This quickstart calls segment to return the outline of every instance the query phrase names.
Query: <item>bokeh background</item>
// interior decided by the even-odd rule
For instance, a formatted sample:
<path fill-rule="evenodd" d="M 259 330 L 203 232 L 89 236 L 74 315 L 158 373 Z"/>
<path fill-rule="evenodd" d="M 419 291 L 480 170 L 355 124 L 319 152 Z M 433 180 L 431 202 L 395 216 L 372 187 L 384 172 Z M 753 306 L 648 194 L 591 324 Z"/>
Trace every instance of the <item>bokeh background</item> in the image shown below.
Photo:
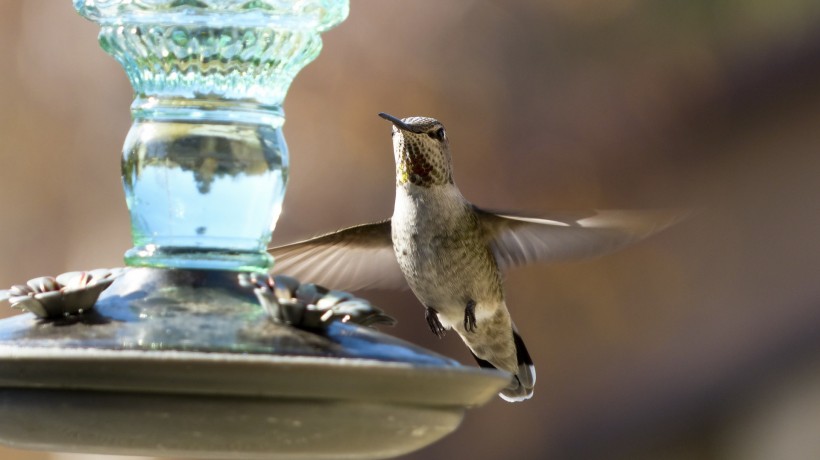
<path fill-rule="evenodd" d="M 349 20 L 325 35 L 323 54 L 297 77 L 287 98 L 285 131 L 292 154 L 289 189 L 274 241 L 280 243 L 391 215 L 394 179 L 389 126 L 376 112 L 437 117 L 446 124 L 454 151 L 455 177 L 465 196 L 483 207 L 531 212 L 570 209 L 688 207 L 700 211 L 681 225 L 620 253 L 594 260 L 518 269 L 507 276 L 508 303 L 539 369 L 535 398 L 519 405 L 496 400 L 469 412 L 458 432 L 406 459 L 799 459 L 820 458 L 820 4 L 815 0 L 694 0 L 683 2 L 636 0 L 554 0 L 369 2 L 353 0 Z M 97 26 L 77 16 L 68 0 L 0 0 L 0 285 L 6 286 L 38 275 L 122 264 L 122 253 L 130 246 L 129 225 L 119 177 L 119 152 L 129 125 L 130 87 L 120 67 L 96 45 Z M 428 332 L 420 306 L 409 292 L 361 292 L 401 321 L 392 333 L 473 365 L 469 355 L 454 333 L 439 341 Z M 96 456 L 34 453 L 0 447 L 1 459 L 103 459 Z"/>

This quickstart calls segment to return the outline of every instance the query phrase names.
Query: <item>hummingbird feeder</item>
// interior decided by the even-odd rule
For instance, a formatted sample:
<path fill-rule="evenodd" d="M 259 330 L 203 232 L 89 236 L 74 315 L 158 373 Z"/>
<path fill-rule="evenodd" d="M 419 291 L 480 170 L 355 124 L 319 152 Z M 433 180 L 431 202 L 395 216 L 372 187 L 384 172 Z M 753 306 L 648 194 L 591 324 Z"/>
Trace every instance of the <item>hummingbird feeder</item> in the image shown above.
<path fill-rule="evenodd" d="M 78 13 L 100 25 L 99 44 L 122 65 L 134 89 L 133 122 L 123 147 L 122 174 L 134 245 L 125 255 L 126 269 L 87 271 L 34 279 L 5 291 L 4 297 L 23 314 L 0 321 L 0 442 L 20 449 L 207 458 L 311 458 L 391 458 L 426 446 L 457 428 L 467 408 L 487 403 L 508 381 L 504 372 L 470 367 L 367 327 L 393 320 L 363 299 L 294 279 L 268 275 L 274 262 L 266 250 L 283 201 L 288 172 L 288 152 L 282 132 L 284 98 L 295 74 L 320 54 L 321 33 L 342 22 L 348 15 L 348 0 L 307 0 L 287 3 L 276 0 L 73 0 Z"/>

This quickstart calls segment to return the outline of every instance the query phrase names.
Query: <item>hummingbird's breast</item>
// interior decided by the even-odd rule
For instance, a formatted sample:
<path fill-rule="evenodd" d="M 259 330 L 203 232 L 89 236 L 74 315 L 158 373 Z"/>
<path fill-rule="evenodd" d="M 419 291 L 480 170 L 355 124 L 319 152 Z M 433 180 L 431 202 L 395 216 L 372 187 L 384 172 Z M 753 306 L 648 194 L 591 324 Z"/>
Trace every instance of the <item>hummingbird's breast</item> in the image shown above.
<path fill-rule="evenodd" d="M 447 186 L 418 189 L 411 185 L 397 188 L 396 204 L 392 221 L 392 235 L 394 250 L 400 266 L 412 290 L 423 304 L 434 308 L 447 317 L 450 313 L 462 318 L 465 305 L 472 300 L 480 306 L 502 303 L 501 281 L 496 262 L 486 244 L 477 216 L 455 187 Z"/>

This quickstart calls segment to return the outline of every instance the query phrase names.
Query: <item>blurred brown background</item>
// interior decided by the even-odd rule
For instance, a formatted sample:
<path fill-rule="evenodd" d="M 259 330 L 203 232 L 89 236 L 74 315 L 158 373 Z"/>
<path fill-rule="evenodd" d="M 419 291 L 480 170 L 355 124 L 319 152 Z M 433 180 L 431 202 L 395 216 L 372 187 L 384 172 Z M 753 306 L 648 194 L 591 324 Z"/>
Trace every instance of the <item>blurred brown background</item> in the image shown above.
<path fill-rule="evenodd" d="M 507 276 L 508 303 L 539 369 L 535 398 L 515 405 L 498 400 L 469 412 L 459 431 L 407 459 L 799 459 L 820 458 L 820 27 L 820 4 L 815 0 L 696 0 L 685 2 L 626 0 L 565 0 L 368 2 L 353 0 L 350 19 L 326 35 L 323 54 L 296 78 L 285 105 L 292 167 L 286 205 L 273 240 L 280 243 L 390 215 L 393 197 L 393 167 L 388 124 L 375 113 L 434 116 L 446 124 L 454 151 L 455 177 L 465 195 L 480 206 L 537 213 L 555 209 L 689 207 L 702 211 L 684 224 L 620 253 L 591 261 L 520 269 Z M 130 242 L 128 217 L 119 180 L 119 151 L 130 123 L 131 90 L 121 68 L 96 45 L 97 26 L 76 16 L 69 0 L 0 0 L 0 286 L 66 270 L 120 265 Z M 473 365 L 468 353 L 453 333 L 439 342 L 427 329 L 420 306 L 410 293 L 364 292 L 366 296 L 401 320 L 393 333 Z M 58 456 L 0 448 L 2 459 L 78 459 L 102 457 Z"/>

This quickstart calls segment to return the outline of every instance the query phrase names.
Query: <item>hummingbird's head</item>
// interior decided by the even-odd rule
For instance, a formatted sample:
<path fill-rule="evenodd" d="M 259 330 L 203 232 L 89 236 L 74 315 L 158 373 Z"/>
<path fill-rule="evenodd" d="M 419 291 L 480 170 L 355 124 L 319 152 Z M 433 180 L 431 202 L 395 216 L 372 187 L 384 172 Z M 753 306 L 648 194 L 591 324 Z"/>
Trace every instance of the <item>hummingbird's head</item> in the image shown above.
<path fill-rule="evenodd" d="M 400 119 L 381 112 L 379 116 L 393 123 L 392 135 L 396 169 L 397 186 L 409 183 L 419 186 L 426 187 L 449 184 L 453 184 L 449 142 L 443 125 L 438 121 L 432 118 L 422 117 L 411 117 Z"/>

